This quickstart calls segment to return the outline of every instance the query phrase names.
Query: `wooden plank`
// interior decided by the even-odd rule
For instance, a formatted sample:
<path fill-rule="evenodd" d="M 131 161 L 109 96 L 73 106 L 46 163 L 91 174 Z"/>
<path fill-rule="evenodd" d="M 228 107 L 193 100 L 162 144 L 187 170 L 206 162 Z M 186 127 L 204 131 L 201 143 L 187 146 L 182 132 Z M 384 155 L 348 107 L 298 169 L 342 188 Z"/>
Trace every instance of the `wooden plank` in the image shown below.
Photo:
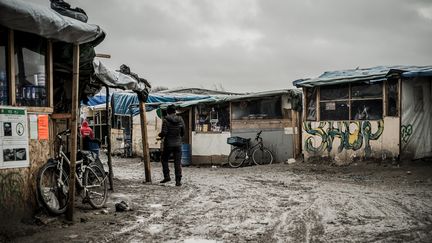
<path fill-rule="evenodd" d="M 55 113 L 51 115 L 51 118 L 54 119 L 71 119 L 72 115 L 71 113 Z"/>
<path fill-rule="evenodd" d="M 16 105 L 16 88 L 15 69 L 16 69 L 15 64 L 15 59 L 14 38 L 14 32 L 13 30 L 9 30 L 8 37 L 8 49 L 7 62 L 10 66 L 8 70 L 9 86 L 9 105 L 14 106 Z"/>
<path fill-rule="evenodd" d="M 96 57 L 101 58 L 111 58 L 111 55 L 110 54 L 106 54 L 98 53 L 97 52 Z"/>
<path fill-rule="evenodd" d="M 36 113 L 49 113 L 49 114 L 53 113 L 53 108 L 51 107 L 27 107 L 27 111 L 29 112 Z"/>
<path fill-rule="evenodd" d="M 383 94 L 383 118 L 387 116 L 388 115 L 387 112 L 387 106 L 388 102 L 387 98 L 388 96 L 387 91 L 388 81 L 384 81 L 383 84 L 383 88 L 382 86 L 383 92 L 382 90 Z"/>
<path fill-rule="evenodd" d="M 320 114 L 320 87 L 317 87 L 316 93 L 317 91 L 316 98 L 316 121 L 321 121 Z"/>
<path fill-rule="evenodd" d="M 47 86 L 47 91 L 48 107 L 51 107 L 53 110 L 54 105 L 53 98 L 54 95 L 53 90 L 53 58 L 52 45 L 52 41 L 50 40 L 48 40 L 47 55 L 47 64 L 46 75 L 47 73 L 46 79 L 48 87 Z"/>
<path fill-rule="evenodd" d="M 151 168 L 149 152 L 147 129 L 146 114 L 145 103 L 140 101 L 140 113 L 141 131 L 142 137 L 143 155 L 145 174 L 145 181 L 147 182 L 151 182 Z"/>
<path fill-rule="evenodd" d="M 109 87 L 106 86 L 106 114 L 105 119 L 106 117 L 107 134 L 106 132 L 107 138 L 107 142 L 108 158 L 109 174 L 109 178 L 110 190 L 114 191 L 113 182 L 113 173 L 111 147 L 111 128 L 110 117 L 109 100 Z"/>
<path fill-rule="evenodd" d="M 78 44 L 74 44 L 73 53 L 73 63 L 72 98 L 72 105 L 71 128 L 71 134 L 70 138 L 71 142 L 71 151 L 69 186 L 69 202 L 66 214 L 66 219 L 73 222 L 74 220 L 74 213 L 75 191 L 76 166 L 77 152 L 77 137 L 79 117 L 79 56 L 80 50 Z"/>
<path fill-rule="evenodd" d="M 192 124 L 193 120 L 192 115 L 193 108 L 189 108 L 189 115 L 188 117 L 189 121 L 188 136 L 189 138 L 188 139 L 190 146 L 191 152 L 192 150 L 192 126 L 193 128 Z"/>
<path fill-rule="evenodd" d="M 399 124 L 399 157 L 399 161 L 402 156 L 402 138 L 401 134 L 402 120 L 402 84 L 402 80 L 400 77 L 398 80 L 398 106 Z"/>

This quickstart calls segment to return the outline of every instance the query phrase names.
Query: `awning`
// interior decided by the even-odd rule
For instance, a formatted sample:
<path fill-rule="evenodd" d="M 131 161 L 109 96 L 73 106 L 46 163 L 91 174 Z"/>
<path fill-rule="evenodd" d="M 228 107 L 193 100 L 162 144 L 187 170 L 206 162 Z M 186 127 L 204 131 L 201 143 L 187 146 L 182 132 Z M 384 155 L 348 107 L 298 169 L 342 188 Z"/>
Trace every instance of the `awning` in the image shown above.
<path fill-rule="evenodd" d="M 35 34 L 50 39 L 58 40 L 63 42 L 81 44 L 91 42 L 104 35 L 103 30 L 97 25 L 85 23 L 60 14 L 48 7 L 39 5 L 28 1 L 16 0 L 0 0 L 0 24 L 11 29 Z"/>

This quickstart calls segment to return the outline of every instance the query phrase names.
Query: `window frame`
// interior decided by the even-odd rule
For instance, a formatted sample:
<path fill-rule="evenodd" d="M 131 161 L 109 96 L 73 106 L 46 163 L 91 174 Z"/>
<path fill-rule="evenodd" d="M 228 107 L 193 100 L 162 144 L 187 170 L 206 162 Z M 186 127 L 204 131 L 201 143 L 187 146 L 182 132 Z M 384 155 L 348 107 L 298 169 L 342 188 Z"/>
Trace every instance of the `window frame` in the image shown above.
<path fill-rule="evenodd" d="M 16 68 L 15 61 L 15 31 L 2 26 L 0 26 L 8 31 L 7 52 L 7 56 L 6 60 L 7 66 L 7 73 L 9 82 L 7 87 L 9 88 L 8 93 L 9 98 L 7 106 L 13 106 L 17 107 L 16 98 L 16 83 L 15 72 Z M 49 39 L 47 39 L 47 50 L 45 58 L 45 68 L 47 91 L 47 106 L 35 107 L 37 106 L 21 106 L 26 108 L 28 112 L 41 113 L 53 113 L 53 62 L 52 41 Z"/>
<path fill-rule="evenodd" d="M 359 84 L 357 83 L 348 83 L 349 90 L 348 88 L 349 94 L 348 99 L 323 100 L 321 100 L 321 86 L 311 87 L 305 87 L 303 92 L 304 96 L 304 106 L 303 119 L 306 121 L 313 121 L 317 122 L 324 121 L 363 121 L 361 120 L 352 119 L 352 101 L 373 100 L 381 100 L 382 106 L 382 114 L 381 118 L 377 119 L 367 119 L 370 120 L 380 120 L 387 116 L 388 102 L 387 103 L 388 96 L 387 91 L 388 83 L 385 79 L 385 81 L 380 82 L 382 86 L 382 92 L 380 97 L 366 98 L 353 98 L 352 95 L 352 87 L 351 89 L 352 84 Z M 322 120 L 320 112 L 321 108 L 321 103 L 331 102 L 333 101 L 335 102 L 340 101 L 347 101 L 349 105 L 349 109 L 348 114 L 349 116 L 347 120 Z M 308 108 L 307 106 L 309 101 L 306 95 L 308 91 L 306 89 L 312 89 L 317 88 L 316 103 L 316 114 L 315 119 L 307 119 L 307 115 L 306 112 Z M 400 92 L 398 92 L 396 104 L 400 103 L 400 96 L 401 98 Z M 397 105 L 398 113 L 396 116 L 390 116 L 393 117 L 400 117 L 400 109 L 399 105 Z M 400 81 L 396 84 L 398 85 L 397 90 L 400 91 Z"/>

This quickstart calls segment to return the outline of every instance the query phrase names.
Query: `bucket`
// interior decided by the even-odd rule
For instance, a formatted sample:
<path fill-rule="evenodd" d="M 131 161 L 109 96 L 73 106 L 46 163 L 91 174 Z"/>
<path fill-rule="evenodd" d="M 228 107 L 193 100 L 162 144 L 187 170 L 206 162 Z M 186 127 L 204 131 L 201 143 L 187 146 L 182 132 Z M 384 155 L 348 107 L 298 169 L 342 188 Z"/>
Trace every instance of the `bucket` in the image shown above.
<path fill-rule="evenodd" d="M 182 148 L 181 165 L 184 166 L 189 166 L 191 163 L 191 145 L 189 144 L 182 144 Z"/>

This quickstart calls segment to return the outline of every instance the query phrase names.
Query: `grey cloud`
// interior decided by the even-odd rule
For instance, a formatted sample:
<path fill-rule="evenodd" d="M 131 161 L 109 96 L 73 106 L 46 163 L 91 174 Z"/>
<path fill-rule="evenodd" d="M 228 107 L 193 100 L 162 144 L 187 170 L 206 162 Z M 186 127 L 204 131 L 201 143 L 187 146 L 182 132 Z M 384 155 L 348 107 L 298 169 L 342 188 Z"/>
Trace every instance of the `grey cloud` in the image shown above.
<path fill-rule="evenodd" d="M 162 85 L 172 87 L 184 86 L 210 87 L 216 84 L 222 84 L 227 90 L 238 91 L 265 90 L 291 87 L 291 83 L 294 79 L 316 76 L 325 71 L 330 70 L 393 64 L 407 64 L 426 65 L 432 63 L 432 47 L 430 43 L 432 36 L 431 19 L 427 18 L 429 12 L 421 12 L 432 8 L 432 3 L 428 0 L 383 0 L 379 1 L 369 0 L 357 1 L 335 0 L 298 0 L 290 1 L 276 0 L 236 1 L 186 0 L 182 1 L 164 0 L 153 1 L 147 0 L 112 0 L 96 1 L 70 0 L 70 4 L 79 6 L 87 11 L 91 23 L 98 24 L 107 31 L 107 39 L 97 48 L 98 52 L 112 54 L 112 59 L 103 61 L 112 68 L 116 68 L 123 63 L 130 65 L 135 71 L 148 79 L 155 85 Z M 48 6 L 49 1 L 33 0 Z"/>

